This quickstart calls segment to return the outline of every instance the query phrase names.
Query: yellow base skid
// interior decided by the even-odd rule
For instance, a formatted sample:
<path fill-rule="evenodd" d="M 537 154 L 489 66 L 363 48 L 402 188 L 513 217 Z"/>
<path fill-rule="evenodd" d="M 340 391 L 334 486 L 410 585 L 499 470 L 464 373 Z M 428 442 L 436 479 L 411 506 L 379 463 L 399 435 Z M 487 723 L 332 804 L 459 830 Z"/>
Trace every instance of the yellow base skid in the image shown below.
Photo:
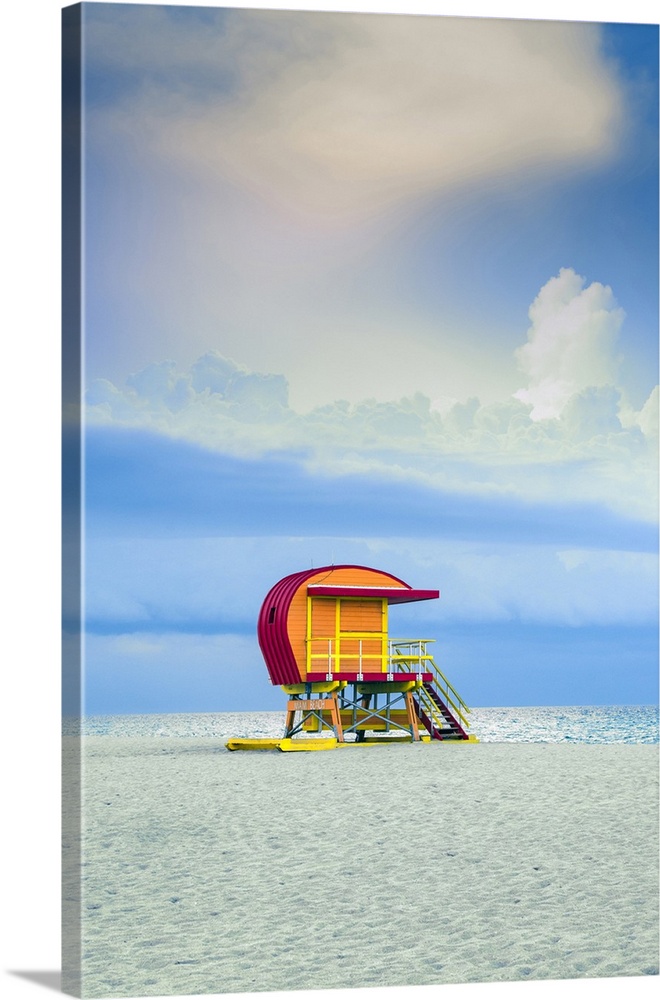
<path fill-rule="evenodd" d="M 414 741 L 410 735 L 396 736 L 366 737 L 361 741 L 353 745 L 381 745 L 393 743 L 412 743 Z M 427 743 L 431 741 L 430 735 L 420 735 L 419 742 Z"/>
<path fill-rule="evenodd" d="M 268 739 L 264 738 L 238 738 L 230 739 L 225 745 L 229 751 L 245 750 L 279 750 L 283 752 L 332 750 L 338 748 L 375 745 L 378 741 L 341 743 L 334 737 L 322 738 L 311 739 L 297 738 Z"/>
<path fill-rule="evenodd" d="M 280 739 L 255 738 L 235 738 L 229 740 L 225 745 L 227 749 L 232 751 L 239 750 L 274 750 L 279 749 Z"/>
<path fill-rule="evenodd" d="M 391 736 L 387 737 L 368 737 L 361 741 L 341 743 L 334 737 L 309 739 L 299 738 L 270 739 L 266 738 L 238 738 L 230 739 L 225 745 L 228 750 L 233 751 L 245 750 L 268 751 L 279 750 L 283 752 L 332 750 L 337 748 L 375 746 L 390 743 L 412 742 L 411 736 Z M 444 740 L 445 745 L 453 744 L 478 743 L 477 736 L 470 735 L 467 740 Z M 420 737 L 420 742 L 431 742 L 430 736 L 424 735 Z"/>
<path fill-rule="evenodd" d="M 337 739 L 333 737 L 324 738 L 324 737 L 313 739 L 300 739 L 285 738 L 279 741 L 279 749 L 286 752 L 295 751 L 312 751 L 329 750 L 334 749 L 340 746 Z"/>
<path fill-rule="evenodd" d="M 328 738 L 302 739 L 283 738 L 279 739 L 257 738 L 237 738 L 231 739 L 225 744 L 227 749 L 231 751 L 244 750 L 278 750 L 286 752 L 295 751 L 314 751 L 335 749 L 339 745 L 336 737 Z"/>

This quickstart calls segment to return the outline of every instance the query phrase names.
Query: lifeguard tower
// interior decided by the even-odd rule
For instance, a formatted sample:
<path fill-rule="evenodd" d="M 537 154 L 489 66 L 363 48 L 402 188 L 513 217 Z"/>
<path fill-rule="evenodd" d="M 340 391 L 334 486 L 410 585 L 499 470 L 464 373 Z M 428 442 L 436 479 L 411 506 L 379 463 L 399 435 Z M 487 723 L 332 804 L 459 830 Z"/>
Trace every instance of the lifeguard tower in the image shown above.
<path fill-rule="evenodd" d="M 389 638 L 389 606 L 439 598 L 439 591 L 414 589 L 390 573 L 363 566 L 341 565 L 303 571 L 285 577 L 272 587 L 262 604 L 257 627 L 258 640 L 272 684 L 281 686 L 288 698 L 284 738 L 280 740 L 230 740 L 229 749 L 323 749 L 397 739 L 477 742 L 468 732 L 468 707 L 436 664 L 428 648 L 434 639 Z"/>

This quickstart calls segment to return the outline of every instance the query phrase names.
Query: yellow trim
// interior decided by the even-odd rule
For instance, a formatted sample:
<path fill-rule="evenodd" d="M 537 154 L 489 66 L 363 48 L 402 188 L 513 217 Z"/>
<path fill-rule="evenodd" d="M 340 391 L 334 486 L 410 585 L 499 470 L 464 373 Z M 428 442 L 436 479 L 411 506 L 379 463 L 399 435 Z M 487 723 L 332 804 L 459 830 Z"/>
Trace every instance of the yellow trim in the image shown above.
<path fill-rule="evenodd" d="M 366 737 L 358 743 L 345 745 L 372 746 L 380 744 L 383 745 L 390 743 L 408 743 L 413 742 L 411 735 L 394 736 L 389 735 L 385 736 Z M 420 734 L 418 742 L 431 743 L 431 737 L 426 734 Z"/>
<path fill-rule="evenodd" d="M 386 681 L 366 683 L 358 682 L 358 694 L 395 693 L 402 693 L 414 690 L 422 686 L 422 682 L 414 680 L 407 682 L 388 682 Z"/>
<path fill-rule="evenodd" d="M 312 693 L 328 693 L 342 688 L 346 686 L 347 681 L 331 681 L 329 682 L 314 682 L 310 684 L 301 683 L 299 684 L 281 685 L 283 691 L 288 694 L 302 694 L 307 692 L 309 687 Z"/>
<path fill-rule="evenodd" d="M 306 630 L 306 673 L 310 672 L 311 666 L 311 643 L 312 621 L 312 600 L 311 596 L 307 595 Z"/>

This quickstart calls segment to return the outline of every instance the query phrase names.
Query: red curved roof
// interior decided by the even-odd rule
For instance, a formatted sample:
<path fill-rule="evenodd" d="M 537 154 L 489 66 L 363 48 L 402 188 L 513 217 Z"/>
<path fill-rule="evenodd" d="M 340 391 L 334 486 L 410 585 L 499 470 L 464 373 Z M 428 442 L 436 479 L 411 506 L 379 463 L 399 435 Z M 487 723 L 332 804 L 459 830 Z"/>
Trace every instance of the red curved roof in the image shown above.
<path fill-rule="evenodd" d="M 327 577 L 337 570 L 354 569 L 375 573 L 393 580 L 393 587 L 358 587 L 334 586 L 320 582 L 314 586 L 314 591 L 319 594 L 343 596 L 347 593 L 354 594 L 364 592 L 365 597 L 375 596 L 386 597 L 389 603 L 397 603 L 435 598 L 439 596 L 439 591 L 414 590 L 402 580 L 384 571 L 352 564 L 345 564 L 315 568 L 295 573 L 282 579 L 272 587 L 263 601 L 258 618 L 257 631 L 258 640 L 272 683 L 277 685 L 301 683 L 301 676 L 288 635 L 288 613 L 294 596 L 305 580 L 325 573 Z"/>

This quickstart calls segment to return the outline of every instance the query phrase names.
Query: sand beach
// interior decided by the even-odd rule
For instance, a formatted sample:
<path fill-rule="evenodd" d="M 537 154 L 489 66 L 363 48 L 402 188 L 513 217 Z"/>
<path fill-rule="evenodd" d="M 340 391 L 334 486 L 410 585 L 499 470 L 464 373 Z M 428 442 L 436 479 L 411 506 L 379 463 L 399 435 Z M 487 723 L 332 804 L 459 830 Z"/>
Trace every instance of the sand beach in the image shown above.
<path fill-rule="evenodd" d="M 108 997 L 658 975 L 658 745 L 440 744 L 351 747 L 326 753 L 229 753 L 221 739 L 87 736 L 82 739 L 83 830 L 81 844 L 65 842 L 65 860 L 81 850 L 82 990 L 85 997 Z"/>

